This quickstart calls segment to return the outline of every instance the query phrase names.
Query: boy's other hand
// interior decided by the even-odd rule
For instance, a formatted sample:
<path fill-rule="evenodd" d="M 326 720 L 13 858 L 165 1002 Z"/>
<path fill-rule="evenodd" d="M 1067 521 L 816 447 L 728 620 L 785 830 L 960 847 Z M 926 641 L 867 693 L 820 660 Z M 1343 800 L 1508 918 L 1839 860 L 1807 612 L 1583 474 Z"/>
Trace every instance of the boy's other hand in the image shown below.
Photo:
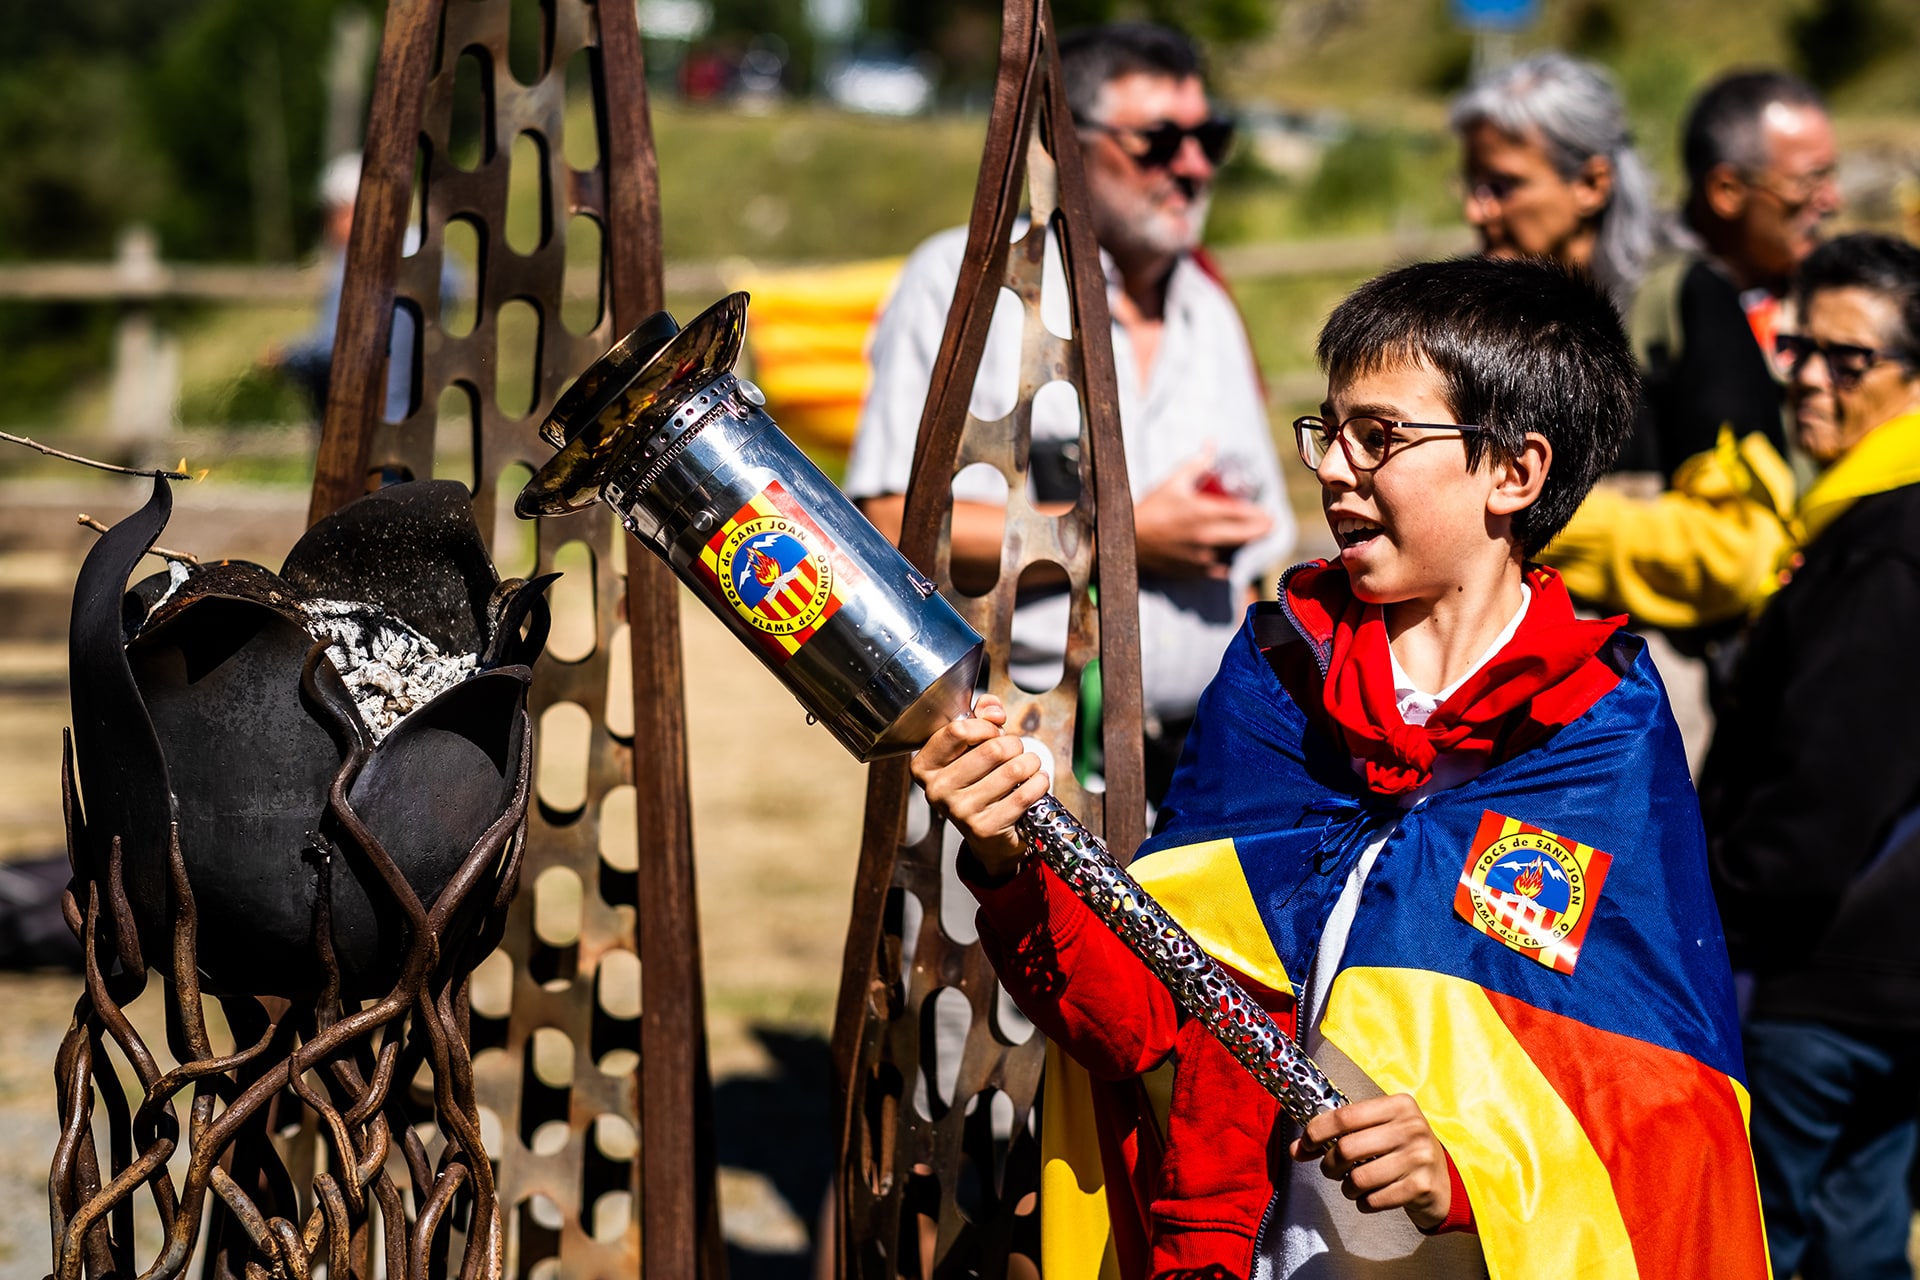
<path fill-rule="evenodd" d="M 1343 1192 L 1363 1213 L 1402 1208 L 1417 1227 L 1430 1230 L 1444 1222 L 1451 1207 L 1451 1187 L 1446 1154 L 1415 1100 L 1407 1093 L 1361 1101 L 1315 1117 L 1290 1147 L 1290 1155 L 1299 1162 L 1318 1160 L 1324 1176 L 1341 1182 Z"/>
<path fill-rule="evenodd" d="M 1210 447 L 1173 470 L 1164 481 L 1136 502 L 1134 516 L 1137 563 L 1142 570 L 1161 577 L 1225 579 L 1229 576 L 1234 551 L 1266 534 L 1273 526 L 1272 516 L 1262 507 L 1244 499 L 1207 491 L 1201 483 L 1214 466 L 1214 450 Z"/>
<path fill-rule="evenodd" d="M 980 699 L 972 717 L 947 724 L 915 756 L 910 767 L 934 811 L 957 826 L 987 874 L 1001 880 L 1018 869 L 1024 847 L 1013 826 L 1019 817 L 1051 787 L 1039 756 L 1026 751 L 1019 737 L 1003 733 L 1007 711 L 998 699 L 988 694 Z"/>

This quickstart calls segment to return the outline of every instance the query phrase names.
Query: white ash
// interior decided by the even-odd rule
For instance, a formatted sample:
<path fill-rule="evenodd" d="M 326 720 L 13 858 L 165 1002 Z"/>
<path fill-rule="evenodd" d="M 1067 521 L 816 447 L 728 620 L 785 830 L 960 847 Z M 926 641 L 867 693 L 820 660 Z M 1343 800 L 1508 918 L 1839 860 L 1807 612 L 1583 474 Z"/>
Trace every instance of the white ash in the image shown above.
<path fill-rule="evenodd" d="M 477 654 L 443 655 L 428 637 L 372 605 L 357 601 L 309 600 L 301 604 L 310 631 L 330 644 L 326 654 L 341 675 L 349 693 L 376 742 L 383 740 L 403 717 L 477 672 Z"/>
<path fill-rule="evenodd" d="M 148 612 L 149 616 L 170 601 L 188 579 L 191 573 L 191 565 L 179 560 L 169 559 L 165 562 L 169 578 L 169 586 Z"/>

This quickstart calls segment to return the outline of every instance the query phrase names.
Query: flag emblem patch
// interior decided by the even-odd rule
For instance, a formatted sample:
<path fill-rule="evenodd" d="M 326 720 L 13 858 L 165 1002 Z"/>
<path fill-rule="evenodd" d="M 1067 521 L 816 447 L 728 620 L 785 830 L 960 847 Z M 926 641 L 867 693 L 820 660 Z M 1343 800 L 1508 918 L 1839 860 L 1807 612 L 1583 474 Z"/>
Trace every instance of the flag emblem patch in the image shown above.
<path fill-rule="evenodd" d="M 1458 883 L 1454 904 L 1456 913 L 1474 929 L 1559 972 L 1572 974 L 1611 862 L 1609 854 L 1490 810 L 1484 812 Z"/>
<path fill-rule="evenodd" d="M 762 639 L 763 645 L 776 660 L 783 661 L 798 651 L 840 607 L 854 572 L 837 554 L 833 543 L 776 480 L 754 497 L 719 528 L 702 549 L 697 561 L 701 576 Z"/>

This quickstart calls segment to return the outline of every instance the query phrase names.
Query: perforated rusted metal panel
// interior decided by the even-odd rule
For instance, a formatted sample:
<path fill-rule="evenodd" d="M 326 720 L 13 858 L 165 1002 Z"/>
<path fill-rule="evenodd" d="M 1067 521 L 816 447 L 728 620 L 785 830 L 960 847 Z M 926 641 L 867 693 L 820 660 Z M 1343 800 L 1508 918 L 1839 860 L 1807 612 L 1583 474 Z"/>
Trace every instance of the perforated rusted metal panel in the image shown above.
<path fill-rule="evenodd" d="M 1080 155 L 1062 91 L 1051 16 L 1045 0 L 1007 0 L 994 106 L 961 276 L 934 372 L 906 504 L 902 550 L 932 575 L 989 643 L 990 690 L 1008 703 L 1011 727 L 1046 744 L 1056 763 L 1053 790 L 1126 859 L 1144 836 L 1136 571 L 1129 494 L 1118 418 L 1105 283 L 1087 207 Z M 1010 1024 L 984 951 L 943 927 L 943 823 L 918 821 L 904 761 L 874 766 L 835 1035 L 840 1098 L 841 1274 L 873 1278 L 912 1275 L 1006 1275 L 1011 1254 L 1021 1251 L 1039 1180 L 1037 1126 L 1030 1123 L 1045 1053 L 1041 1036 Z M 1053 689 L 1033 694 L 1013 685 L 1007 666 L 1015 590 L 1025 570 L 1041 563 L 1064 569 L 1073 595 L 1064 673 Z M 951 480 L 963 467 L 990 464 L 1009 481 L 1007 527 L 998 579 L 988 594 L 970 598 L 953 589 L 950 540 Z M 1081 409 L 1080 500 L 1067 515 L 1042 516 L 1027 498 L 1031 411 L 1037 391 L 1056 380 L 1072 385 Z M 1024 317 L 1018 402 L 1005 418 L 983 422 L 967 410 L 993 312 L 1003 287 L 1019 297 Z M 1083 670 L 1097 655 L 1103 676 L 1105 791 L 1089 794 L 1073 777 L 1075 719 Z M 1042 266 L 1049 229 L 1063 256 L 1071 305 L 1071 337 L 1053 335 L 1041 321 Z M 947 991 L 963 1000 L 968 1030 L 954 1063 L 956 1041 Z M 1008 243 L 1024 204 L 1032 223 L 1019 240 Z"/>
<path fill-rule="evenodd" d="M 505 573 L 568 571 L 557 588 L 555 642 L 535 671 L 536 773 L 521 882 L 500 952 L 476 978 L 472 1030 L 478 1100 L 499 1122 L 490 1137 L 507 1231 L 510 1273 L 610 1276 L 718 1274 L 722 1269 L 709 1143 L 694 1140 L 709 1120 L 688 814 L 677 605 L 671 576 L 644 552 L 619 560 L 615 523 L 603 508 L 527 526 L 511 522 L 511 494 L 551 452 L 535 429 L 568 381 L 661 302 L 657 187 L 634 6 L 570 0 L 396 0 L 388 9 L 313 501 L 317 517 L 379 478 L 425 477 L 470 451 L 456 473 L 474 486 L 477 513 Z M 396 303 L 416 318 L 412 407 L 397 421 L 383 421 L 389 322 Z M 450 228 L 471 247 L 474 261 L 446 269 Z M 597 261 L 569 242 L 595 229 L 601 246 Z"/>

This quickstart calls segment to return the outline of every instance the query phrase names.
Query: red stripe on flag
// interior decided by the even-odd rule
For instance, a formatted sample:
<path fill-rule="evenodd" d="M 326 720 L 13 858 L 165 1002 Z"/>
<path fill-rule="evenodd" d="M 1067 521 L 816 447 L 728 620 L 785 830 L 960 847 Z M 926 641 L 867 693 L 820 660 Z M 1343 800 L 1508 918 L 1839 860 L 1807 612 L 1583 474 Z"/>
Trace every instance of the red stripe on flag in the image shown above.
<path fill-rule="evenodd" d="M 1486 998 L 1582 1127 L 1608 1171 L 1641 1276 L 1712 1276 L 1719 1280 L 1766 1280 L 1769 1273 L 1751 1150 L 1739 1102 L 1730 1079 L 1689 1056 L 1630 1037 L 1602 1031 L 1488 990 Z"/>

